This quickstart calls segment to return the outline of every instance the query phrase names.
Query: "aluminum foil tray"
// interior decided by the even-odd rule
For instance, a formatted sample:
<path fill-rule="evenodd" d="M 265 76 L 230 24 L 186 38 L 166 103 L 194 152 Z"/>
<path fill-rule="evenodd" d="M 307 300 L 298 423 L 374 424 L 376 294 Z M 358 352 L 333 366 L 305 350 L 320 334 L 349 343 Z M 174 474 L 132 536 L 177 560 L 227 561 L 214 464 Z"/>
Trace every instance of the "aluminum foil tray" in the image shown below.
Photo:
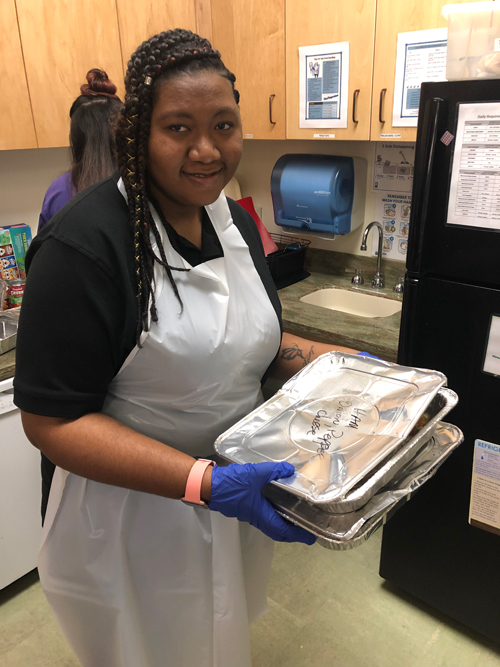
<path fill-rule="evenodd" d="M 398 472 L 386 487 L 378 491 L 365 506 L 354 512 L 343 514 L 334 514 L 326 512 L 319 505 L 312 505 L 271 484 L 264 488 L 265 494 L 276 507 L 281 515 L 317 536 L 317 543 L 326 548 L 336 550 L 347 550 L 361 545 L 385 522 L 389 514 L 394 512 L 397 505 L 418 489 L 433 476 L 444 461 L 463 440 L 463 433 L 455 426 L 442 422 L 436 425 L 432 436 L 409 463 Z"/>
<path fill-rule="evenodd" d="M 0 354 L 6 353 L 15 347 L 17 339 L 18 317 L 14 316 L 8 311 L 0 311 Z"/>
<path fill-rule="evenodd" d="M 446 377 L 442 373 L 402 366 L 362 356 L 332 352 L 321 356 L 287 382 L 277 394 L 221 435 L 215 442 L 215 451 L 227 460 L 238 463 L 287 460 L 295 466 L 297 474 L 273 483 L 297 496 L 339 511 L 338 503 L 344 501 L 349 491 L 355 488 L 403 445 L 427 407 L 446 382 Z M 374 486 L 371 491 L 366 486 L 362 503 L 379 488 Z M 397 471 L 392 467 L 390 475 Z"/>

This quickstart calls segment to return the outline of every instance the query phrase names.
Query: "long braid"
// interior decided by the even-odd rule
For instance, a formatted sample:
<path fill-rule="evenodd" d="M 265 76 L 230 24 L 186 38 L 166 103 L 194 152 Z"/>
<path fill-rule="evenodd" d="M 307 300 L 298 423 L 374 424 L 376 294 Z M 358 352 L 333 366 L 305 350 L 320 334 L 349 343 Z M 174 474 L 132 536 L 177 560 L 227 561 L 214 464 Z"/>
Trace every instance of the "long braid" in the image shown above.
<path fill-rule="evenodd" d="M 118 165 L 128 198 L 129 218 L 133 233 L 135 270 L 137 285 L 137 343 L 140 344 L 141 333 L 149 328 L 149 313 L 152 321 L 157 321 L 158 317 L 156 308 L 154 290 L 154 268 L 155 262 L 163 266 L 182 309 L 183 305 L 171 271 L 185 271 L 190 269 L 169 266 L 159 231 L 150 210 L 148 199 L 154 204 L 161 220 L 165 219 L 160 208 L 152 199 L 147 187 L 147 147 L 150 131 L 151 117 L 157 89 L 157 82 L 176 72 L 216 71 L 231 82 L 235 101 L 239 103 L 239 94 L 234 87 L 235 77 L 223 64 L 218 51 L 212 49 L 210 42 L 187 30 L 178 29 L 161 33 L 144 42 L 130 58 L 125 80 L 126 92 L 125 102 L 117 126 L 116 140 Z M 154 237 L 160 256 L 153 251 L 150 234 Z"/>

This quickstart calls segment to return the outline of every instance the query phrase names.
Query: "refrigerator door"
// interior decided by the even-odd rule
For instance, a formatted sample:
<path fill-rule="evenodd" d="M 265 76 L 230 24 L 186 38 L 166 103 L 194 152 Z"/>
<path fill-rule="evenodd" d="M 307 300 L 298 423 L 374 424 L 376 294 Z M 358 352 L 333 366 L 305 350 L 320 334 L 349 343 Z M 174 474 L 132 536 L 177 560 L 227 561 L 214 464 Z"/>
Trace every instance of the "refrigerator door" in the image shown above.
<path fill-rule="evenodd" d="M 486 351 L 491 352 L 490 329 L 492 316 L 500 316 L 500 291 L 447 280 L 424 277 L 416 281 L 411 281 L 405 294 L 407 317 L 398 362 L 426 368 L 437 368 L 447 375 L 450 388 L 457 392 L 459 399 L 458 405 L 450 414 L 450 421 L 463 430 L 465 442 L 455 451 L 432 480 L 388 522 L 384 529 L 380 569 L 381 576 L 461 622 L 495 640 L 500 642 L 500 606 L 498 602 L 500 587 L 500 568 L 487 565 L 498 562 L 500 554 L 500 536 L 472 526 L 468 522 L 474 443 L 477 438 L 500 445 L 499 409 L 500 377 L 484 370 L 488 365 Z"/>
<path fill-rule="evenodd" d="M 475 102 L 497 102 L 500 121 L 500 80 L 485 80 L 426 83 L 422 84 L 415 162 L 415 177 L 412 196 L 413 207 L 411 217 L 407 262 L 407 268 L 412 276 L 430 274 L 471 283 L 493 286 L 500 285 L 500 230 L 452 225 L 447 224 L 448 210 L 448 198 L 453 161 L 457 145 L 454 138 L 447 144 L 449 137 L 445 137 L 446 131 L 456 137 L 459 104 Z M 500 155 L 500 140 L 497 147 L 491 143 L 488 148 Z M 500 188 L 500 177 L 496 189 Z"/>

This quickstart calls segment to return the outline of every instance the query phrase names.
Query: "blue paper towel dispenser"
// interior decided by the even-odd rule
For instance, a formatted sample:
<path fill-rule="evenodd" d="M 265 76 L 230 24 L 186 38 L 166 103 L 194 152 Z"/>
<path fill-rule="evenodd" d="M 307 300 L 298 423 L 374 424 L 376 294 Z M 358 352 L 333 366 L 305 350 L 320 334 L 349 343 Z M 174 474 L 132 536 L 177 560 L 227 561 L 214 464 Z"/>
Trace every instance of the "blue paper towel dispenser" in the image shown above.
<path fill-rule="evenodd" d="M 297 231 L 336 235 L 344 235 L 361 225 L 364 218 L 364 202 L 366 182 L 366 161 L 351 157 L 313 154 L 287 154 L 279 158 L 274 167 L 271 178 L 271 190 L 276 224 L 295 232 Z"/>

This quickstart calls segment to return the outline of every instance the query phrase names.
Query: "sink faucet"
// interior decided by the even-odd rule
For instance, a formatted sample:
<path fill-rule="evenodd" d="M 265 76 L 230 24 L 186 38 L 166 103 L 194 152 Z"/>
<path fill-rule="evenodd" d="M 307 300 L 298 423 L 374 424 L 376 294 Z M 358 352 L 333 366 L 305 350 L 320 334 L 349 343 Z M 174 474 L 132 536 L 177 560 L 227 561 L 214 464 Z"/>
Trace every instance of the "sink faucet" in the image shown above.
<path fill-rule="evenodd" d="M 378 230 L 379 235 L 377 263 L 377 268 L 372 280 L 372 287 L 377 288 L 384 288 L 384 277 L 381 271 L 382 250 L 383 242 L 383 230 L 381 225 L 378 221 L 373 221 L 367 225 L 363 233 L 362 242 L 359 250 L 366 251 L 367 249 L 367 238 L 371 228 L 375 226 Z"/>

